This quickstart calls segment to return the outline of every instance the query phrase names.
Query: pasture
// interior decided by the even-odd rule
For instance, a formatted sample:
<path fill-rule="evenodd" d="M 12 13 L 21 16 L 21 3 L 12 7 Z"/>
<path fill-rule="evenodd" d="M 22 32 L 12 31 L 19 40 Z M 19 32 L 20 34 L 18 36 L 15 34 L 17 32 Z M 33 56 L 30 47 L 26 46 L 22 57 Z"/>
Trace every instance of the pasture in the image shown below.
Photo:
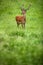
<path fill-rule="evenodd" d="M 43 16 L 42 18 L 43 11 L 43 7 L 42 9 L 43 5 L 42 7 L 43 3 L 43 0 L 0 0 L 0 65 L 42 65 L 43 63 L 43 58 L 42 60 L 43 54 Z M 21 24 L 19 28 L 18 29 L 17 24 L 15 18 L 17 15 L 21 15 L 21 9 L 20 8 L 22 4 L 26 5 L 23 7 L 27 8 L 30 2 L 32 2 L 32 6 L 30 8 L 26 13 L 26 25 L 24 30 L 21 26 Z"/>

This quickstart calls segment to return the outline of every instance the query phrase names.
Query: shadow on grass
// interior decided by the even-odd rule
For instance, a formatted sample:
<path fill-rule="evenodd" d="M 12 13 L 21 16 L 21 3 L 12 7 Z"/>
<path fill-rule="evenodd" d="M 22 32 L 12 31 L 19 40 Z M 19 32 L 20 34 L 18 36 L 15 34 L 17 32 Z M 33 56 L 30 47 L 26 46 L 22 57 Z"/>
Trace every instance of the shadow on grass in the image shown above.
<path fill-rule="evenodd" d="M 19 31 L 14 31 L 16 32 L 12 32 L 8 35 L 11 36 L 18 36 L 25 37 L 25 33 L 22 31 L 23 32 Z"/>
<path fill-rule="evenodd" d="M 30 33 L 32 34 L 28 36 L 31 38 L 38 38 L 38 35 L 34 33 Z"/>
<path fill-rule="evenodd" d="M 2 36 L 2 38 L 0 38 L 0 42 L 1 42 L 5 40 Z"/>

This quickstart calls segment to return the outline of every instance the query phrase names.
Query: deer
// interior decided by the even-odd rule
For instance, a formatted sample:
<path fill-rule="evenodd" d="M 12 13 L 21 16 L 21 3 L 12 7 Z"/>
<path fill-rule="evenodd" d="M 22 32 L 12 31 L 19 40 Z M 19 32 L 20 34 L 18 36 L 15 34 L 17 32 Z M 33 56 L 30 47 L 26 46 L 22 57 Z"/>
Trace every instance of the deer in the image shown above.
<path fill-rule="evenodd" d="M 19 16 L 16 16 L 16 20 L 17 26 L 18 28 L 21 23 L 23 29 L 24 27 L 25 29 L 26 17 L 26 13 L 28 9 L 29 11 L 31 4 L 31 2 L 28 7 L 28 8 L 25 9 L 24 6 L 24 3 L 21 8 L 20 6 L 20 8 L 22 12 L 21 14 L 23 15 Z"/>

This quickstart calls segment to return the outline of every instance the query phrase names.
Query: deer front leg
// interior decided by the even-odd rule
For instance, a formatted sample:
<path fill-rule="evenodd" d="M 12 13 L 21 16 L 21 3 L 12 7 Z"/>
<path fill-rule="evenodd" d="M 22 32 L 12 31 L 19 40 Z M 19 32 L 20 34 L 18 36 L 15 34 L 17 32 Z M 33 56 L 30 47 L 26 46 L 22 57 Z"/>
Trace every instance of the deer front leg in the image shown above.
<path fill-rule="evenodd" d="M 23 25 L 24 29 L 25 27 L 25 22 Z"/>
<path fill-rule="evenodd" d="M 19 23 L 17 21 L 17 27 L 19 27 Z"/>
<path fill-rule="evenodd" d="M 25 28 L 25 23 L 22 23 L 22 28 Z"/>

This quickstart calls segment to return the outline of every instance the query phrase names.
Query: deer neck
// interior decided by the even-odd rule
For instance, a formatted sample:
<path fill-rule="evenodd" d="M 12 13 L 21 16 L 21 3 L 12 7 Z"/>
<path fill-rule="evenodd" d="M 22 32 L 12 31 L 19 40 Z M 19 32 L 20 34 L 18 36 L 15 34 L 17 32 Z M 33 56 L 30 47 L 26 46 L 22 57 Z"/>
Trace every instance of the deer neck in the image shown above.
<path fill-rule="evenodd" d="M 23 14 L 24 18 L 26 18 L 26 14 Z"/>

